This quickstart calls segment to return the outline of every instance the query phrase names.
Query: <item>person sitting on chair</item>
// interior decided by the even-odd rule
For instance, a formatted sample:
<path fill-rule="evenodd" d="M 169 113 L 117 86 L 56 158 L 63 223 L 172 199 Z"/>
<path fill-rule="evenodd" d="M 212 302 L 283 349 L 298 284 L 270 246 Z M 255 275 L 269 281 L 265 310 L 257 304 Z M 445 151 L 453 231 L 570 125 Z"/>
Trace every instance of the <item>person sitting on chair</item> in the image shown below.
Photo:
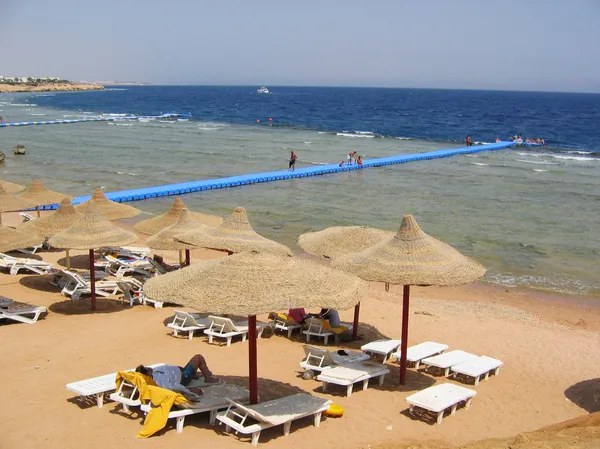
<path fill-rule="evenodd" d="M 336 328 L 341 326 L 341 322 L 337 310 L 333 309 L 322 308 L 321 311 L 318 316 L 322 319 L 327 320 L 329 323 L 330 327 L 335 328 Z"/>
<path fill-rule="evenodd" d="M 204 382 L 208 384 L 213 383 L 218 383 L 219 379 L 215 377 L 208 367 L 204 357 L 199 354 L 195 354 L 185 367 L 169 365 L 163 365 L 158 367 L 152 368 L 140 365 L 136 368 L 136 372 L 151 377 L 159 387 L 175 391 L 182 394 L 188 399 L 196 402 L 200 400 L 203 393 L 200 388 L 186 388 L 192 380 L 204 377 Z"/>

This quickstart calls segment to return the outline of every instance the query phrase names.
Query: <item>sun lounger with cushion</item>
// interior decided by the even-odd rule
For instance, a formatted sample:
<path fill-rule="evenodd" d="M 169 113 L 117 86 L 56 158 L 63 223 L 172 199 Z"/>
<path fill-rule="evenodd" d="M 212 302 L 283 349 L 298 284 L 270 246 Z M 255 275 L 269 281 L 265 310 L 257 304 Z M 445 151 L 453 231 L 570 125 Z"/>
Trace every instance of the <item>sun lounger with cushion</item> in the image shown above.
<path fill-rule="evenodd" d="M 246 341 L 248 330 L 248 321 L 236 322 L 235 324 L 231 319 L 217 316 L 208 316 L 208 318 L 211 322 L 209 328 L 203 332 L 208 335 L 209 343 L 212 343 L 214 337 L 226 339 L 228 348 L 230 346 L 232 338 L 236 336 L 242 336 L 242 341 Z M 268 325 L 267 323 L 257 322 L 257 331 L 258 337 L 261 337 L 263 331 Z"/>
<path fill-rule="evenodd" d="M 354 362 L 365 361 L 369 359 L 369 355 L 360 352 L 347 350 L 330 352 L 329 350 L 305 344 L 303 347 L 305 355 L 305 359 L 300 363 L 300 367 L 306 370 L 310 370 L 320 372 L 338 365 Z"/>
<path fill-rule="evenodd" d="M 66 389 L 78 394 L 84 403 L 86 396 L 95 396 L 98 408 L 102 408 L 103 402 L 104 394 L 117 389 L 115 381 L 117 373 L 113 373 L 67 384 Z M 146 365 L 152 368 L 164 365 L 162 362 L 158 364 Z M 134 371 L 134 369 L 129 369 L 128 371 Z"/>
<path fill-rule="evenodd" d="M 383 359 L 382 363 L 386 363 L 387 359 L 388 359 L 392 352 L 396 351 L 401 344 L 401 340 L 381 339 L 366 344 L 360 347 L 362 351 L 368 354 L 373 354 L 382 355 Z"/>
<path fill-rule="evenodd" d="M 291 338 L 293 331 L 297 329 L 302 329 L 302 326 L 291 318 L 289 315 L 281 313 L 272 313 L 272 322 L 274 330 L 282 330 L 287 332 L 287 337 Z"/>
<path fill-rule="evenodd" d="M 38 319 L 41 314 L 47 311 L 46 307 L 36 306 L 20 302 L 12 301 L 11 299 L 0 296 L 0 319 L 7 319 L 28 324 L 34 324 Z"/>
<path fill-rule="evenodd" d="M 189 312 L 174 310 L 175 315 L 172 322 L 166 325 L 173 330 L 173 335 L 177 336 L 179 332 L 187 332 L 190 341 L 192 339 L 195 331 L 208 328 L 211 324 L 212 320 L 208 318 L 202 318 L 197 314 L 189 313 Z"/>
<path fill-rule="evenodd" d="M 118 278 L 121 278 L 129 274 L 138 274 L 150 278 L 152 266 L 146 259 L 138 259 L 126 260 L 114 257 L 110 255 L 105 255 L 105 257 L 110 263 L 108 270 Z"/>
<path fill-rule="evenodd" d="M 176 429 L 177 433 L 181 433 L 183 429 L 185 417 L 196 414 L 209 412 L 209 424 L 214 425 L 216 421 L 217 412 L 226 408 L 230 405 L 230 401 L 246 404 L 249 402 L 249 392 L 244 388 L 234 384 L 198 385 L 191 383 L 193 387 L 200 386 L 203 391 L 202 399 L 198 402 L 191 403 L 185 406 L 172 408 L 168 415 L 168 419 L 176 418 Z M 145 413 L 151 412 L 152 407 L 152 403 L 141 405 L 141 410 Z"/>
<path fill-rule="evenodd" d="M 305 393 L 301 393 L 249 406 L 245 406 L 234 401 L 230 401 L 230 404 L 226 411 L 217 413 L 216 419 L 225 425 L 226 432 L 234 430 L 245 435 L 250 434 L 252 445 L 257 446 L 261 430 L 282 424 L 284 437 L 288 435 L 293 421 L 305 417 L 314 416 L 314 427 L 319 427 L 322 413 L 330 407 L 331 401 L 327 400 Z"/>
<path fill-rule="evenodd" d="M 454 350 L 439 355 L 422 359 L 422 363 L 426 366 L 425 370 L 427 371 L 430 367 L 435 367 L 444 371 L 444 376 L 448 378 L 451 367 L 458 364 L 477 357 L 476 355 L 460 350 Z"/>
<path fill-rule="evenodd" d="M 431 357 L 435 355 L 441 354 L 448 349 L 448 345 L 443 344 L 434 342 L 427 341 L 410 347 L 407 350 L 407 361 L 410 362 L 415 363 L 415 369 L 418 369 L 421 361 L 426 358 Z M 393 355 L 399 362 L 401 355 L 401 351 L 396 351 Z"/>
<path fill-rule="evenodd" d="M 469 407 L 473 398 L 477 393 L 473 390 L 453 384 L 445 383 L 430 387 L 407 397 L 406 400 L 410 406 L 409 411 L 411 415 L 414 415 L 416 410 L 430 412 L 437 414 L 436 423 L 441 424 L 445 410 L 451 408 L 451 415 L 455 414 L 457 407 L 461 402 L 465 402 L 465 408 Z"/>
<path fill-rule="evenodd" d="M 346 396 L 351 396 L 354 383 L 363 382 L 363 391 L 368 388 L 369 379 L 377 377 L 380 385 L 382 387 L 385 376 L 390 371 L 383 364 L 368 362 L 354 362 L 341 365 L 323 371 L 317 378 L 317 380 L 323 382 L 322 389 L 325 393 L 329 383 L 347 387 Z"/>
<path fill-rule="evenodd" d="M 484 380 L 488 378 L 490 374 L 498 375 L 500 368 L 504 363 L 496 359 L 485 356 L 474 358 L 450 367 L 454 377 L 458 375 L 469 377 L 474 379 L 474 385 L 478 385 L 481 376 L 484 376 Z"/>
<path fill-rule="evenodd" d="M 123 277 L 120 282 L 125 282 L 129 285 L 120 288 L 124 295 L 124 300 L 129 301 L 130 304 L 136 301 L 140 301 L 143 305 L 152 304 L 156 308 L 162 308 L 164 303 L 160 301 L 153 300 L 146 297 L 143 290 L 143 283 L 139 280 L 133 277 Z"/>
<path fill-rule="evenodd" d="M 353 326 L 347 323 L 342 323 L 341 328 L 331 328 L 326 320 L 315 318 L 310 318 L 306 320 L 307 329 L 303 333 L 306 337 L 307 344 L 309 342 L 312 335 L 324 339 L 324 345 L 328 344 L 329 337 L 333 336 L 336 343 L 339 341 L 339 335 L 344 332 L 353 330 Z"/>

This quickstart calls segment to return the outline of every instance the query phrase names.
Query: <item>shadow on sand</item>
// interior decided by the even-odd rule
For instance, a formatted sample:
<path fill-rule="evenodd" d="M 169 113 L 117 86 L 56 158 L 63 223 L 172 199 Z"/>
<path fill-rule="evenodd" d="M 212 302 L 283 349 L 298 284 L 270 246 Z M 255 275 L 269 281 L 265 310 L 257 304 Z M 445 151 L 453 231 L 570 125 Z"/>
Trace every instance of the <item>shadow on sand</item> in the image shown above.
<path fill-rule="evenodd" d="M 600 378 L 595 378 L 576 383 L 565 390 L 565 397 L 589 413 L 594 413 L 600 411 Z"/>
<path fill-rule="evenodd" d="M 49 308 L 52 312 L 65 315 L 76 315 L 99 314 L 118 312 L 129 309 L 129 304 L 116 299 L 111 299 L 100 297 L 96 298 L 96 311 L 91 311 L 91 298 L 87 297 L 74 301 L 68 299 L 52 304 Z"/>

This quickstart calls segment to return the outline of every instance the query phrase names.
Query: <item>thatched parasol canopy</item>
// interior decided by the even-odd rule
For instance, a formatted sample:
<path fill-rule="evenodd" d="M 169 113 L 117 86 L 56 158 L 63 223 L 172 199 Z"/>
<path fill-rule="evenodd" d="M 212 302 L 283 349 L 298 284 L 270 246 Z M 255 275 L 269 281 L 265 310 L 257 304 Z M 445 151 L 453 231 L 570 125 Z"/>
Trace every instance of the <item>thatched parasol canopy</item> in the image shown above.
<path fill-rule="evenodd" d="M 76 212 L 71 202 L 68 198 L 64 198 L 61 202 L 58 210 L 50 214 L 37 219 L 24 222 L 17 227 L 18 230 L 25 232 L 34 232 L 46 238 L 51 237 L 69 227 L 83 216 L 77 212 Z"/>
<path fill-rule="evenodd" d="M 227 257 L 203 261 L 186 268 L 148 280 L 144 286 L 145 295 L 152 299 L 186 305 L 200 312 L 224 314 L 253 315 L 287 309 L 293 307 L 326 307 L 346 309 L 355 305 L 367 294 L 368 284 L 353 275 L 309 261 L 285 256 L 253 252 L 245 252 Z"/>
<path fill-rule="evenodd" d="M 0 180 L 0 185 L 4 190 L 7 193 L 12 194 L 20 192 L 25 189 L 25 187 L 21 185 L 13 183 L 8 181 Z"/>
<path fill-rule="evenodd" d="M 80 219 L 68 228 L 54 235 L 48 242 L 52 246 L 56 248 L 71 249 L 78 249 L 83 250 L 109 246 L 117 247 L 129 244 L 139 239 L 133 232 L 124 230 L 112 224 L 104 215 L 99 212 L 96 202 L 91 201 L 87 203 L 85 212 Z"/>
<path fill-rule="evenodd" d="M 268 252 L 267 253 L 291 256 L 291 251 L 288 247 L 266 238 L 260 235 L 254 231 L 248 220 L 246 210 L 240 206 L 234 210 L 231 217 L 224 220 L 222 224 L 216 228 L 210 228 L 205 232 L 193 232 L 179 236 L 177 239 L 196 246 L 206 248 L 227 251 L 233 253 L 248 251 Z"/>
<path fill-rule="evenodd" d="M 32 232 L 27 233 L 16 229 L 4 226 L 0 226 L 0 252 L 6 252 L 14 250 L 27 248 L 41 244 L 44 240 L 44 238 Z"/>
<path fill-rule="evenodd" d="M 135 231 L 143 234 L 152 235 L 173 224 L 177 221 L 186 207 L 182 199 L 178 197 L 176 197 L 170 209 L 165 213 L 161 215 L 141 221 L 134 226 Z M 223 221 L 222 217 L 214 215 L 205 214 L 197 212 L 189 211 L 187 212 L 195 221 L 208 226 L 219 226 Z"/>
<path fill-rule="evenodd" d="M 350 254 L 337 258 L 332 262 L 333 266 L 358 275 L 362 279 L 400 285 L 425 285 L 448 286 L 459 285 L 471 282 L 483 276 L 486 270 L 483 266 L 470 258 L 463 255 L 455 249 L 423 232 L 412 215 L 408 214 L 404 218 L 398 232 L 392 237 L 359 253 Z"/>
<path fill-rule="evenodd" d="M 96 189 L 90 199 L 90 200 L 75 206 L 75 210 L 82 213 L 86 210 L 87 204 L 93 202 L 96 206 L 99 212 L 110 220 L 115 220 L 135 217 L 140 214 L 140 210 L 134 207 L 124 204 L 109 200 L 101 189 Z"/>
<path fill-rule="evenodd" d="M 387 239 L 391 238 L 394 234 L 393 232 L 362 226 L 337 226 L 335 227 L 329 227 L 321 231 L 305 233 L 299 236 L 298 245 L 307 253 L 315 256 L 331 258 L 335 258 L 353 253 L 358 253 Z"/>
<path fill-rule="evenodd" d="M 206 232 L 208 227 L 196 221 L 192 216 L 190 212 L 184 209 L 176 222 L 162 230 L 146 240 L 146 245 L 150 248 L 156 250 L 179 250 L 192 249 L 196 246 L 173 239 L 176 236 L 191 232 Z"/>
<path fill-rule="evenodd" d="M 37 205 L 33 202 L 24 198 L 17 197 L 11 194 L 6 193 L 0 184 L 0 212 L 11 211 L 16 211 L 24 209 L 32 208 Z"/>
<path fill-rule="evenodd" d="M 37 206 L 60 203 L 65 198 L 70 200 L 74 197 L 52 191 L 46 188 L 43 183 L 38 180 L 34 180 L 28 189 L 24 192 L 16 196 L 18 197 L 32 201 Z"/>

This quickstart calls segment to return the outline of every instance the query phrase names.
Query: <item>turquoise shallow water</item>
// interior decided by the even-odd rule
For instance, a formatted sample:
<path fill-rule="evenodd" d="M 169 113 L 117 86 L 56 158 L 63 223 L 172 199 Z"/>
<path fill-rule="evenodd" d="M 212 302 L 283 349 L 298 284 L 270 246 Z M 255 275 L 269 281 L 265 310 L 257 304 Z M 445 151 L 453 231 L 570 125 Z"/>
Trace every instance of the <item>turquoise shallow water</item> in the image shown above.
<path fill-rule="evenodd" d="M 579 155 L 556 154 L 543 149 L 515 149 L 490 153 L 418 162 L 312 178 L 307 178 L 184 195 L 183 199 L 190 208 L 226 216 L 237 206 L 245 206 L 256 231 L 299 250 L 295 244 L 298 234 L 334 225 L 365 225 L 388 229 L 396 229 L 404 213 L 412 212 L 426 232 L 447 242 L 488 267 L 487 281 L 510 286 L 524 286 L 578 294 L 600 295 L 598 264 L 600 253 L 600 231 L 598 223 L 600 208 L 600 159 Z M 89 194 L 97 186 L 108 191 L 278 169 L 286 166 L 290 149 L 298 152 L 298 166 L 337 162 L 353 149 L 367 158 L 426 151 L 457 146 L 450 142 L 345 136 L 311 130 L 196 121 L 172 123 L 99 123 L 0 129 L 0 147 L 8 156 L 0 172 L 3 179 L 20 183 L 41 179 L 49 188 L 75 195 Z M 81 111 L 65 111 L 34 106 L 31 96 L 0 96 L 0 113 L 14 120 L 36 120 L 89 115 Z M 131 203 L 145 212 L 141 218 L 164 211 L 171 202 L 172 197 Z M 16 143 L 24 143 L 29 151 L 24 157 L 13 156 L 11 149 Z"/>

